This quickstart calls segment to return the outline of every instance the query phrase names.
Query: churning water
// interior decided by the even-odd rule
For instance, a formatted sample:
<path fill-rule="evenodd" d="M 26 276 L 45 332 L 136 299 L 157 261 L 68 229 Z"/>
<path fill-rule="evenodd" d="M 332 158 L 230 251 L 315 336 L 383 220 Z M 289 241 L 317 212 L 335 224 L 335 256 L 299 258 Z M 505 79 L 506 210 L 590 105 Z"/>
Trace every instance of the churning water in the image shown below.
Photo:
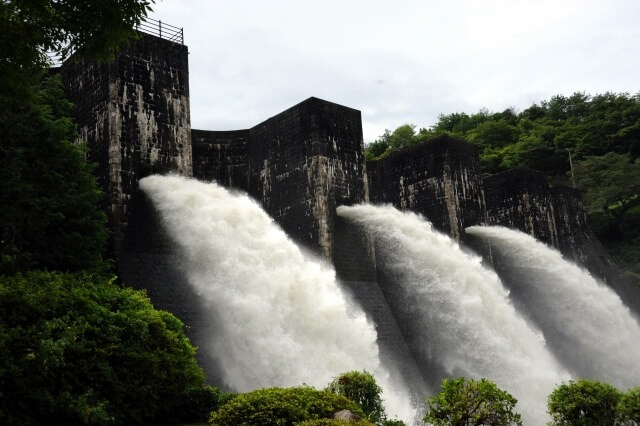
<path fill-rule="evenodd" d="M 388 271 L 399 290 L 397 295 L 406 314 L 419 324 L 420 339 L 413 336 L 412 341 L 421 344 L 422 356 L 443 367 L 445 376 L 454 377 L 462 375 L 472 378 L 489 378 L 520 400 L 515 410 L 521 413 L 525 424 L 544 424 L 546 420 L 546 399 L 556 385 L 570 378 L 547 348 L 542 333 L 528 324 L 511 303 L 508 293 L 495 273 L 481 265 L 481 257 L 466 254 L 450 237 L 434 231 L 430 223 L 414 213 L 400 211 L 390 206 L 358 205 L 338 208 L 338 214 L 364 226 L 376 239 L 376 256 L 378 267 Z"/>
<path fill-rule="evenodd" d="M 361 310 L 348 304 L 336 281 L 333 269 L 303 253 L 256 203 L 245 195 L 232 193 L 214 183 L 205 183 L 176 176 L 151 176 L 140 180 L 140 187 L 151 199 L 171 237 L 179 247 L 189 283 L 206 303 L 216 330 L 209 352 L 214 354 L 226 384 L 240 392 L 267 386 L 296 386 L 305 383 L 320 388 L 326 386 L 332 378 L 343 372 L 365 369 L 373 374 L 383 389 L 383 397 L 389 413 L 410 422 L 416 411 L 409 405 L 410 397 L 393 386 L 388 374 L 380 364 L 375 331 Z"/>
<path fill-rule="evenodd" d="M 501 227 L 476 227 L 467 228 L 467 232 L 489 241 L 494 259 L 502 265 L 498 267 L 518 304 L 544 332 L 550 345 L 569 370 L 577 376 L 587 379 L 600 378 L 623 390 L 640 383 L 640 369 L 637 364 L 640 359 L 640 326 L 629 310 L 611 288 L 593 278 L 589 273 L 563 258 L 559 252 L 521 232 Z"/>

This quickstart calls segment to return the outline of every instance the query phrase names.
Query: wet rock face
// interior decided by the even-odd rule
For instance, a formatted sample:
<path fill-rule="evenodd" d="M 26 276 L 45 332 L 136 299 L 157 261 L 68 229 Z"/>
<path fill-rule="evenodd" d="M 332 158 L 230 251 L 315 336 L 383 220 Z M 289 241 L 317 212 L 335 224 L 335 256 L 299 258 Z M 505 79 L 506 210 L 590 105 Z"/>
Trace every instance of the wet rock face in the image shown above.
<path fill-rule="evenodd" d="M 463 239 L 465 227 L 484 222 L 484 200 L 480 176 L 479 161 L 476 148 L 472 144 L 443 135 L 413 147 L 392 153 L 381 160 L 368 162 L 370 200 L 375 203 L 390 203 L 399 209 L 416 211 L 433 223 L 434 227 L 458 240 Z"/>
<path fill-rule="evenodd" d="M 187 47 L 145 34 L 140 40 L 131 40 L 131 45 L 118 54 L 114 61 L 104 64 L 86 62 L 64 65 L 61 72 L 68 96 L 76 106 L 76 119 L 79 125 L 81 140 L 88 144 L 90 151 L 90 159 L 98 164 L 97 171 L 101 187 L 107 195 L 104 206 L 108 213 L 112 231 L 113 248 L 116 252 L 121 248 L 130 218 L 129 201 L 136 193 L 139 179 L 153 173 L 175 172 L 188 176 L 192 176 L 192 164 L 187 52 Z"/>

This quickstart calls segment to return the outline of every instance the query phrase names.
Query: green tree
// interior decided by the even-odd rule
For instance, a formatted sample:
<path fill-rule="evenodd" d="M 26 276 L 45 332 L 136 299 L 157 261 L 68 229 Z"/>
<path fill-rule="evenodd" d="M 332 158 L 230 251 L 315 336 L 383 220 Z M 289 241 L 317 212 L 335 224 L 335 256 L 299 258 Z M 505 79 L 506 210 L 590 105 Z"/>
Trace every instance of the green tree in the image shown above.
<path fill-rule="evenodd" d="M 384 134 L 378 139 L 367 146 L 365 150 L 365 158 L 368 160 L 373 160 L 382 156 L 388 152 L 391 148 L 388 139 L 390 137 L 390 133 L 387 129 Z"/>
<path fill-rule="evenodd" d="M 610 152 L 602 156 L 589 157 L 576 163 L 575 174 L 577 184 L 584 192 L 584 198 L 590 213 L 603 212 L 612 219 L 617 230 L 623 234 L 626 232 L 624 219 L 626 212 L 640 203 L 640 160 L 632 162 L 628 156 Z"/>
<path fill-rule="evenodd" d="M 448 426 L 479 425 L 522 425 L 520 415 L 512 411 L 518 401 L 508 393 L 500 389 L 492 382 L 486 379 L 468 381 L 463 377 L 455 379 L 444 379 L 442 383 L 442 391 L 437 395 L 427 398 L 428 410 L 424 418 L 424 422 L 436 425 Z"/>
<path fill-rule="evenodd" d="M 604 382 L 579 379 L 577 382 L 562 383 L 548 396 L 548 411 L 551 416 L 553 425 L 582 426 L 601 426 L 614 425 L 616 420 L 616 408 L 621 398 L 621 392 Z"/>
<path fill-rule="evenodd" d="M 35 272 L 0 277 L 0 416 L 0 425 L 51 424 L 52 418 L 59 424 L 139 424 L 163 417 L 171 408 L 184 405 L 185 399 L 192 398 L 203 385 L 204 376 L 195 359 L 195 350 L 183 333 L 183 324 L 168 312 L 155 310 L 144 293 L 118 287 L 111 280 L 87 275 Z"/>
<path fill-rule="evenodd" d="M 360 416 L 364 416 L 358 405 L 343 396 L 329 392 L 316 390 L 310 387 L 296 387 L 292 388 L 264 388 L 239 395 L 210 415 L 209 424 L 217 426 L 256 425 L 291 425 L 305 421 L 321 419 L 329 419 L 336 412 L 346 409 Z"/>
<path fill-rule="evenodd" d="M 343 396 L 356 403 L 362 410 L 368 419 L 374 423 L 378 423 L 386 419 L 386 415 L 381 396 L 382 390 L 377 384 L 374 377 L 366 371 L 350 371 L 342 374 L 332 380 L 325 390 Z"/>
<path fill-rule="evenodd" d="M 80 56 L 101 60 L 112 58 L 115 51 L 135 36 L 134 26 L 142 21 L 150 9 L 151 0 L 112 0 L 93 2 L 74 0 L 59 1 L 55 0 L 3 0 L 0 4 L 0 68 L 0 103 L 4 108 L 7 102 L 12 102 L 31 99 L 31 86 L 49 66 L 48 51 L 65 58 L 74 51 Z"/>
<path fill-rule="evenodd" d="M 617 414 L 618 424 L 629 426 L 640 426 L 640 387 L 636 387 L 629 390 L 621 396 L 620 401 L 616 409 Z"/>
<path fill-rule="evenodd" d="M 58 270 L 75 270 L 96 268 L 101 265 L 101 256 L 108 237 L 105 213 L 97 208 L 102 195 L 92 174 L 93 167 L 86 162 L 84 148 L 73 143 L 77 136 L 75 123 L 69 118 L 72 106 L 65 96 L 58 76 L 44 79 L 39 86 L 34 103 L 17 106 L 9 113 L 0 115 L 0 203 L 3 207 L 0 211 L 0 273 L 10 273 L 31 268 L 46 268 Z"/>

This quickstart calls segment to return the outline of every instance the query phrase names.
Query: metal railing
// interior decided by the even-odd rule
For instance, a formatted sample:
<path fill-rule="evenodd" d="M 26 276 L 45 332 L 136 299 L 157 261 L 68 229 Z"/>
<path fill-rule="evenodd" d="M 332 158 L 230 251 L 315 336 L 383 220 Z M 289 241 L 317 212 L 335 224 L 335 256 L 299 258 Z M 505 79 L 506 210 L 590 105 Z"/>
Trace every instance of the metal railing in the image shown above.
<path fill-rule="evenodd" d="M 184 44 L 184 39 L 183 28 L 164 23 L 161 21 L 147 17 L 138 25 L 136 25 L 135 29 L 140 32 L 156 36 L 177 43 Z"/>
<path fill-rule="evenodd" d="M 156 36 L 177 43 L 184 44 L 183 28 L 181 28 L 168 24 L 164 23 L 161 21 L 146 17 L 140 24 L 135 26 L 135 30 L 144 33 Z M 53 68 L 60 67 L 64 62 L 62 59 L 61 55 L 55 52 L 48 52 L 45 54 L 49 57 L 50 65 Z"/>

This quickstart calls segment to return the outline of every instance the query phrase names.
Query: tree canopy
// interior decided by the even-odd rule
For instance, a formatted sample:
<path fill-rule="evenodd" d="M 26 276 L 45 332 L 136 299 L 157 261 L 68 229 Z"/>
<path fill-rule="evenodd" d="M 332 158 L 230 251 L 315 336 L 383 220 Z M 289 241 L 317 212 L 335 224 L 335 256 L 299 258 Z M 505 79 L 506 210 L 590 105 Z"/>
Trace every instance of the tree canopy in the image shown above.
<path fill-rule="evenodd" d="M 343 396 L 309 387 L 304 386 L 291 388 L 264 388 L 239 395 L 223 406 L 217 411 L 212 413 L 208 424 L 217 426 L 254 425 L 292 425 L 300 422 L 323 419 L 329 419 L 334 413 L 346 409 L 360 416 L 364 415 L 358 405 Z"/>
<path fill-rule="evenodd" d="M 76 126 L 69 116 L 73 105 L 65 98 L 60 78 L 56 76 L 44 79 L 38 86 L 34 102 L 17 106 L 9 113 L 0 114 L 0 203 L 3 207 L 0 211 L 0 273 L 8 273 L 31 268 L 45 268 L 64 271 L 68 270 L 95 269 L 100 265 L 108 235 L 105 213 L 97 208 L 102 196 L 92 172 L 94 167 L 86 162 L 84 148 L 74 143 L 77 136 Z"/>
<path fill-rule="evenodd" d="M 352 371 L 341 374 L 337 377 L 327 386 L 326 390 L 333 393 L 343 396 L 356 403 L 362 410 L 368 419 L 372 422 L 377 423 L 386 419 L 386 415 L 381 396 L 382 390 L 377 384 L 373 376 L 369 373 L 365 371 Z"/>
<path fill-rule="evenodd" d="M 552 176 L 564 176 L 570 168 L 567 149 L 571 150 L 574 157 L 578 161 L 590 156 L 600 156 L 612 151 L 622 154 L 628 154 L 632 160 L 640 156 L 640 93 L 635 95 L 608 93 L 591 96 L 579 91 L 570 96 L 557 95 L 546 101 L 535 103 L 519 113 L 510 108 L 501 112 L 493 113 L 485 109 L 473 114 L 455 113 L 439 116 L 437 122 L 429 128 L 415 132 L 415 125 L 405 123 L 393 132 L 389 130 L 368 146 L 369 158 L 378 157 L 388 151 L 406 146 L 406 143 L 395 141 L 408 141 L 410 145 L 446 132 L 475 144 L 480 148 L 483 171 L 492 173 L 514 167 L 530 167 L 547 173 Z"/>
<path fill-rule="evenodd" d="M 434 425 L 451 426 L 484 425 L 522 425 L 520 414 L 513 411 L 518 401 L 507 392 L 498 388 L 496 384 L 487 379 L 469 380 L 462 377 L 455 379 L 444 379 L 442 383 L 442 391 L 434 396 L 427 398 L 428 410 L 423 421 Z"/>
<path fill-rule="evenodd" d="M 129 41 L 135 34 L 134 26 L 141 22 L 148 12 L 154 0 L 111 0 L 95 2 L 76 0 L 42 0 L 38 1 L 22 0 L 5 0 L 0 3 L 0 74 L 0 101 L 2 108 L 6 107 L 5 103 L 30 99 L 32 95 L 32 84 L 39 79 L 43 71 L 50 67 L 49 53 L 64 59 L 74 52 L 81 56 L 98 60 L 110 59 L 118 48 Z"/>
<path fill-rule="evenodd" d="M 50 424 L 54 418 L 57 424 L 138 424 L 162 417 L 187 398 L 202 389 L 204 376 L 195 359 L 195 350 L 184 335 L 182 323 L 168 312 L 155 310 L 142 292 L 117 287 L 111 280 L 84 274 L 73 275 L 50 272 L 30 272 L 0 277 L 0 414 L 0 423 L 7 425 L 30 424 Z"/>
<path fill-rule="evenodd" d="M 617 415 L 616 410 L 622 396 L 621 392 L 605 382 L 580 379 L 578 381 L 560 384 L 548 398 L 548 411 L 551 416 L 553 425 L 578 426 L 613 426 L 616 422 Z"/>

